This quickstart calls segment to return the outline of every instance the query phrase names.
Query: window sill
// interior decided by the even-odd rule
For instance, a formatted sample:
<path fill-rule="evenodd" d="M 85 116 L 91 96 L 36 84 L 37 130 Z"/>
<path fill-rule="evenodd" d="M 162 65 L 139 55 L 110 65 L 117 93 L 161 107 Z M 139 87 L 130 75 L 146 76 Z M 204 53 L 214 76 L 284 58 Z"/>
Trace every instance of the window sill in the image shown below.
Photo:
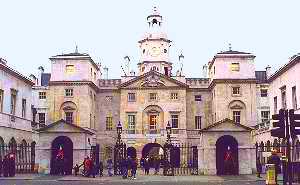
<path fill-rule="evenodd" d="M 239 94 L 232 94 L 232 97 L 241 97 L 243 95 Z"/>

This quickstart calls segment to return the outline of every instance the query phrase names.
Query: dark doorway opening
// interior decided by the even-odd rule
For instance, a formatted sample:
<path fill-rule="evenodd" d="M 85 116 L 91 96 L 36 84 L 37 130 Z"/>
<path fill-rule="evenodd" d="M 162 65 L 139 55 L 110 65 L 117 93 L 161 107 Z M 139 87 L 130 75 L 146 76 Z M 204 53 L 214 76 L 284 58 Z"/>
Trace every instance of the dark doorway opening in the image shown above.
<path fill-rule="evenodd" d="M 216 145 L 216 163 L 217 175 L 238 175 L 239 170 L 238 153 L 238 143 L 236 139 L 232 136 L 228 135 L 224 135 L 217 140 Z"/>
<path fill-rule="evenodd" d="M 64 172 L 66 175 L 70 175 L 72 174 L 73 162 L 73 144 L 72 140 L 68 137 L 64 136 L 59 136 L 53 140 L 51 150 L 51 157 L 50 170 L 50 174 L 54 175 L 58 175 L 60 171 L 61 168 L 63 168 Z M 63 161 L 58 160 L 58 155 L 62 155 L 60 154 L 63 153 Z"/>
<path fill-rule="evenodd" d="M 163 149 L 161 145 L 157 143 L 149 143 L 145 145 L 142 151 L 142 157 L 143 159 L 147 157 L 149 157 L 149 161 L 150 167 L 154 167 L 156 159 L 157 160 L 161 160 L 163 157 Z"/>
<path fill-rule="evenodd" d="M 169 76 L 168 71 L 168 67 L 164 67 L 164 71 L 166 76 Z"/>
<path fill-rule="evenodd" d="M 133 159 L 136 159 L 137 153 L 136 154 L 136 149 L 133 147 L 128 147 L 127 150 L 127 156 Z"/>
<path fill-rule="evenodd" d="M 172 147 L 172 148 L 170 152 L 170 163 L 171 163 L 173 167 L 178 168 L 180 167 L 180 148 L 176 146 Z"/>

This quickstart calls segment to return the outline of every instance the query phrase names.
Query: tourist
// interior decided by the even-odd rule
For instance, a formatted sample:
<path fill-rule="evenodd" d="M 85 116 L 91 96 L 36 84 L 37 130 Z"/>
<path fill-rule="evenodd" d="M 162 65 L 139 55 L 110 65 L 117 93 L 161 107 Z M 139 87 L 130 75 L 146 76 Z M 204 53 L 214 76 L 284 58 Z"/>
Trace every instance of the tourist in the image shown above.
<path fill-rule="evenodd" d="M 131 165 L 131 173 L 132 179 L 136 179 L 137 165 L 137 160 L 133 159 L 130 161 L 132 162 Z"/>
<path fill-rule="evenodd" d="M 256 160 L 257 176 L 259 178 L 261 178 L 260 173 L 261 175 L 262 169 L 262 165 L 258 156 Z"/>
<path fill-rule="evenodd" d="M 4 177 L 8 177 L 8 157 L 9 156 L 5 155 L 3 161 L 3 175 Z"/>
<path fill-rule="evenodd" d="M 274 164 L 275 166 L 275 180 L 277 183 L 277 177 L 279 173 L 281 173 L 280 165 L 281 161 L 280 162 L 280 157 L 278 156 L 277 155 L 275 150 L 272 150 L 271 156 L 269 157 L 267 162 L 269 163 L 267 164 Z"/>
<path fill-rule="evenodd" d="M 150 166 L 149 161 L 149 157 L 148 156 L 144 159 L 144 163 L 145 175 L 149 175 Z"/>
<path fill-rule="evenodd" d="M 2 168 L 3 164 L 1 157 L 0 160 L 0 176 L 1 178 L 3 171 L 2 173 L 3 166 Z"/>
<path fill-rule="evenodd" d="M 129 159 L 126 158 L 122 159 L 121 166 L 122 171 L 122 175 L 123 179 L 126 179 L 128 174 L 128 160 Z"/>
<path fill-rule="evenodd" d="M 15 175 L 15 170 L 16 172 L 15 165 L 15 158 L 14 154 L 10 154 L 8 160 L 8 167 L 9 165 L 8 172 L 10 177 L 14 177 Z"/>
<path fill-rule="evenodd" d="M 113 162 L 111 158 L 110 157 L 107 161 L 107 163 L 108 175 L 111 176 L 113 175 L 112 168 L 113 170 Z"/>
<path fill-rule="evenodd" d="M 103 175 L 103 164 L 100 160 L 99 165 L 99 176 L 102 177 Z"/>
<path fill-rule="evenodd" d="M 94 176 L 93 177 L 94 179 L 96 175 L 98 170 L 97 165 L 98 164 L 94 164 L 96 163 L 92 160 L 90 160 L 90 175 Z"/>
<path fill-rule="evenodd" d="M 80 165 L 76 164 L 73 169 L 74 169 L 75 176 L 77 176 L 79 171 L 79 166 Z"/>
<path fill-rule="evenodd" d="M 155 173 L 153 174 L 157 175 L 159 173 L 160 165 L 160 161 L 159 157 L 157 157 L 154 159 L 154 163 Z"/>

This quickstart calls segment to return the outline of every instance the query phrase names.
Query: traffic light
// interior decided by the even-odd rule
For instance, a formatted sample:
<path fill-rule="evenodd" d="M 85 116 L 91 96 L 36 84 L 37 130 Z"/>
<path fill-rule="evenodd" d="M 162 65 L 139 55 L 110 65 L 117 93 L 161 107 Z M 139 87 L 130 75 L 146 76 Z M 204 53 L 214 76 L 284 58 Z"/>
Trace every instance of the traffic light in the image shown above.
<path fill-rule="evenodd" d="M 285 118 L 284 111 L 285 110 L 281 109 L 279 110 L 279 114 L 272 115 L 272 120 L 273 120 L 277 122 L 273 122 L 273 129 L 271 131 L 271 136 L 281 138 L 285 138 Z"/>
<path fill-rule="evenodd" d="M 290 110 L 289 111 L 290 126 L 291 132 L 291 137 L 294 138 L 298 135 L 300 135 L 300 128 L 297 129 L 296 127 L 300 127 L 300 114 L 294 114 L 294 109 L 292 109 Z"/>

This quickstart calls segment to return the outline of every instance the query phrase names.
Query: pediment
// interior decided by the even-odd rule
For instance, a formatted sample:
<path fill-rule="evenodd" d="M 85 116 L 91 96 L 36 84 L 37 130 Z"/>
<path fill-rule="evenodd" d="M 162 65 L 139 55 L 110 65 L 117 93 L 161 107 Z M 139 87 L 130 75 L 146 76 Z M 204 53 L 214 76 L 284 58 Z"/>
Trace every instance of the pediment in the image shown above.
<path fill-rule="evenodd" d="M 241 132 L 245 132 L 245 131 L 249 132 L 253 130 L 252 128 L 244 125 L 235 123 L 231 120 L 227 118 L 225 119 L 220 121 L 208 126 L 208 127 L 202 129 L 201 131 L 206 132 L 206 131 L 209 132 L 229 131 L 233 131 L 236 132 L 240 131 Z"/>
<path fill-rule="evenodd" d="M 159 88 L 176 87 L 180 88 L 180 87 L 184 88 L 188 87 L 188 85 L 165 75 L 157 72 L 155 71 L 151 71 L 145 74 L 123 83 L 118 87 L 123 88 Z"/>
<path fill-rule="evenodd" d="M 45 127 L 38 130 L 39 132 L 50 133 L 87 133 L 92 135 L 93 134 L 92 132 L 88 130 L 73 124 L 69 124 L 64 121 L 66 120 L 60 120 L 58 121 L 53 123 Z"/>

